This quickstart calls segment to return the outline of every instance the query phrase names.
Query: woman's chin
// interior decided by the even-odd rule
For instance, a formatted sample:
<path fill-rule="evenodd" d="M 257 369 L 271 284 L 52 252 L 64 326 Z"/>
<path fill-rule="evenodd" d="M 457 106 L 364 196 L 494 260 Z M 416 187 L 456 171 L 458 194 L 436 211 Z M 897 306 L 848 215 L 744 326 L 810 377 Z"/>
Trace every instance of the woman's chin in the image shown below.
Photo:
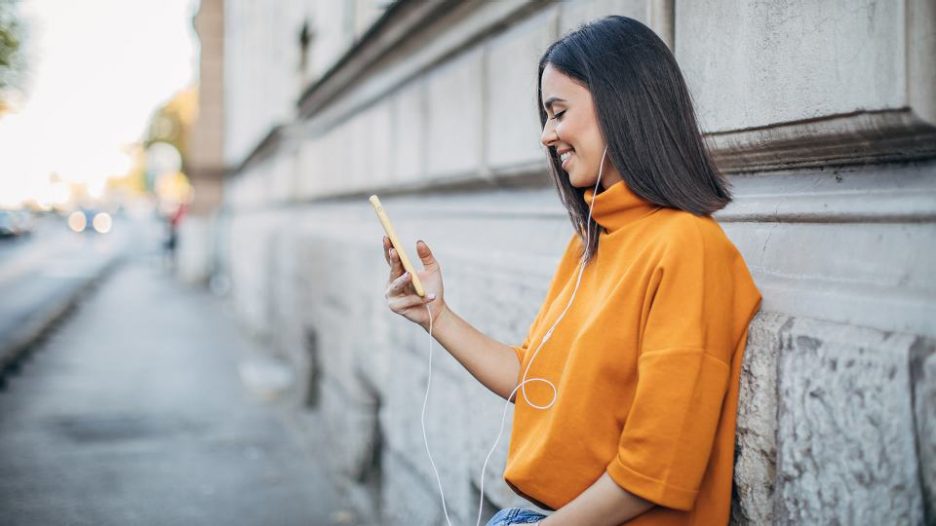
<path fill-rule="evenodd" d="M 590 181 L 578 179 L 573 176 L 570 176 L 569 181 L 572 186 L 576 188 L 586 188 L 593 187 L 595 181 Z"/>

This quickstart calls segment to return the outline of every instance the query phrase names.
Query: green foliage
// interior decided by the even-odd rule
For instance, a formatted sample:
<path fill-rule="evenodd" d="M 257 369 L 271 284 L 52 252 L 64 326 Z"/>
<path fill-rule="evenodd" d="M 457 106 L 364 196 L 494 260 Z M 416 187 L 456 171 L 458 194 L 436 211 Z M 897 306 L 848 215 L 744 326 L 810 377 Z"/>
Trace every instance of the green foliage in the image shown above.
<path fill-rule="evenodd" d="M 24 69 L 21 47 L 22 43 L 22 26 L 19 21 L 18 12 L 18 0 L 0 0 L 0 115 L 6 107 L 4 103 L 4 90 L 15 87 Z"/>

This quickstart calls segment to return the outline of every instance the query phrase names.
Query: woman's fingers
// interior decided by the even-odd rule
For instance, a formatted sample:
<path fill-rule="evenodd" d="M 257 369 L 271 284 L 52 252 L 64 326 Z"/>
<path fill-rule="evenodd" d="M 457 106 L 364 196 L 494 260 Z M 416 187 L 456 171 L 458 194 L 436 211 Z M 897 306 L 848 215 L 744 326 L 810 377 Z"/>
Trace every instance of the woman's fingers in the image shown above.
<path fill-rule="evenodd" d="M 388 265 L 392 265 L 391 256 L 390 258 L 389 250 L 392 246 L 392 244 L 387 236 L 383 236 L 382 242 L 383 248 L 383 254 Z"/>
<path fill-rule="evenodd" d="M 421 306 L 432 301 L 427 298 L 422 298 L 414 294 L 396 298 L 392 298 L 388 301 L 388 305 L 392 311 L 397 312 L 411 308 Z"/>
<path fill-rule="evenodd" d="M 411 282 L 411 275 L 407 272 L 404 273 L 391 281 L 384 296 L 388 298 L 400 295 L 403 293 L 403 289 Z"/>
<path fill-rule="evenodd" d="M 403 271 L 402 263 L 396 250 L 387 236 L 383 236 L 383 251 L 385 259 L 391 267 L 392 275 L 397 275 Z"/>
<path fill-rule="evenodd" d="M 417 253 L 423 265 L 424 269 L 429 270 L 433 270 L 438 267 L 438 263 L 432 253 L 425 241 L 419 240 L 417 243 Z"/>

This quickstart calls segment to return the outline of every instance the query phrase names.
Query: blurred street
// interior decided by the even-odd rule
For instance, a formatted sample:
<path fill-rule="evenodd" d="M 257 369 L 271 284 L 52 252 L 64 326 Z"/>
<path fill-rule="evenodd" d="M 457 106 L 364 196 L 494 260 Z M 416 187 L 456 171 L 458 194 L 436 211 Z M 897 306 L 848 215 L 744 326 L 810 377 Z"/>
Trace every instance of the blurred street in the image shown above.
<path fill-rule="evenodd" d="M 40 227 L 32 237 L 0 245 L 0 296 L 2 300 L 2 331 L 9 331 L 49 299 L 114 256 L 124 256 L 96 287 L 82 295 L 76 310 L 66 317 L 21 364 L 0 395 L 0 525 L 105 524 L 351 524 L 341 512 L 311 445 L 301 442 L 275 405 L 259 401 L 242 385 L 237 362 L 252 351 L 233 319 L 224 313 L 222 302 L 204 292 L 186 288 L 168 276 L 152 241 L 158 225 L 136 225 L 108 236 L 80 236 L 56 227 Z"/>
<path fill-rule="evenodd" d="M 19 343 L 30 339 L 43 328 L 49 317 L 56 313 L 48 312 L 68 303 L 68 297 L 76 294 L 78 290 L 116 260 L 120 253 L 128 248 L 131 229 L 146 231 L 141 225 L 126 223 L 127 227 L 104 236 L 95 233 L 77 234 L 68 230 L 62 217 L 49 216 L 38 220 L 35 230 L 31 235 L 0 239 L 0 341 L 0 365 L 9 360 L 8 351 Z"/>

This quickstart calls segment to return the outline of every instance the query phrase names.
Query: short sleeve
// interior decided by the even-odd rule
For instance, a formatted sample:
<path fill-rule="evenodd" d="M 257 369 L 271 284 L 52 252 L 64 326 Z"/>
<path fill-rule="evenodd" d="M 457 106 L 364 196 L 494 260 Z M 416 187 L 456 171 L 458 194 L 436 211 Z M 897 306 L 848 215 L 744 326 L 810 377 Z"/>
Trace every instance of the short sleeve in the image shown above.
<path fill-rule="evenodd" d="M 733 318 L 732 267 L 729 256 L 706 245 L 701 237 L 691 235 L 679 240 L 678 247 L 667 251 L 654 271 L 650 286 L 653 291 L 642 334 L 637 365 L 637 383 L 632 408 L 625 421 L 616 456 L 607 467 L 608 475 L 625 490 L 659 505 L 680 510 L 692 509 L 710 457 L 730 379 L 734 324 Z"/>
<path fill-rule="evenodd" d="M 542 305 L 538 313 L 530 327 L 524 341 L 518 346 L 511 346 L 518 359 L 518 363 L 522 363 L 528 351 L 534 329 L 537 326 L 546 305 Z"/>

